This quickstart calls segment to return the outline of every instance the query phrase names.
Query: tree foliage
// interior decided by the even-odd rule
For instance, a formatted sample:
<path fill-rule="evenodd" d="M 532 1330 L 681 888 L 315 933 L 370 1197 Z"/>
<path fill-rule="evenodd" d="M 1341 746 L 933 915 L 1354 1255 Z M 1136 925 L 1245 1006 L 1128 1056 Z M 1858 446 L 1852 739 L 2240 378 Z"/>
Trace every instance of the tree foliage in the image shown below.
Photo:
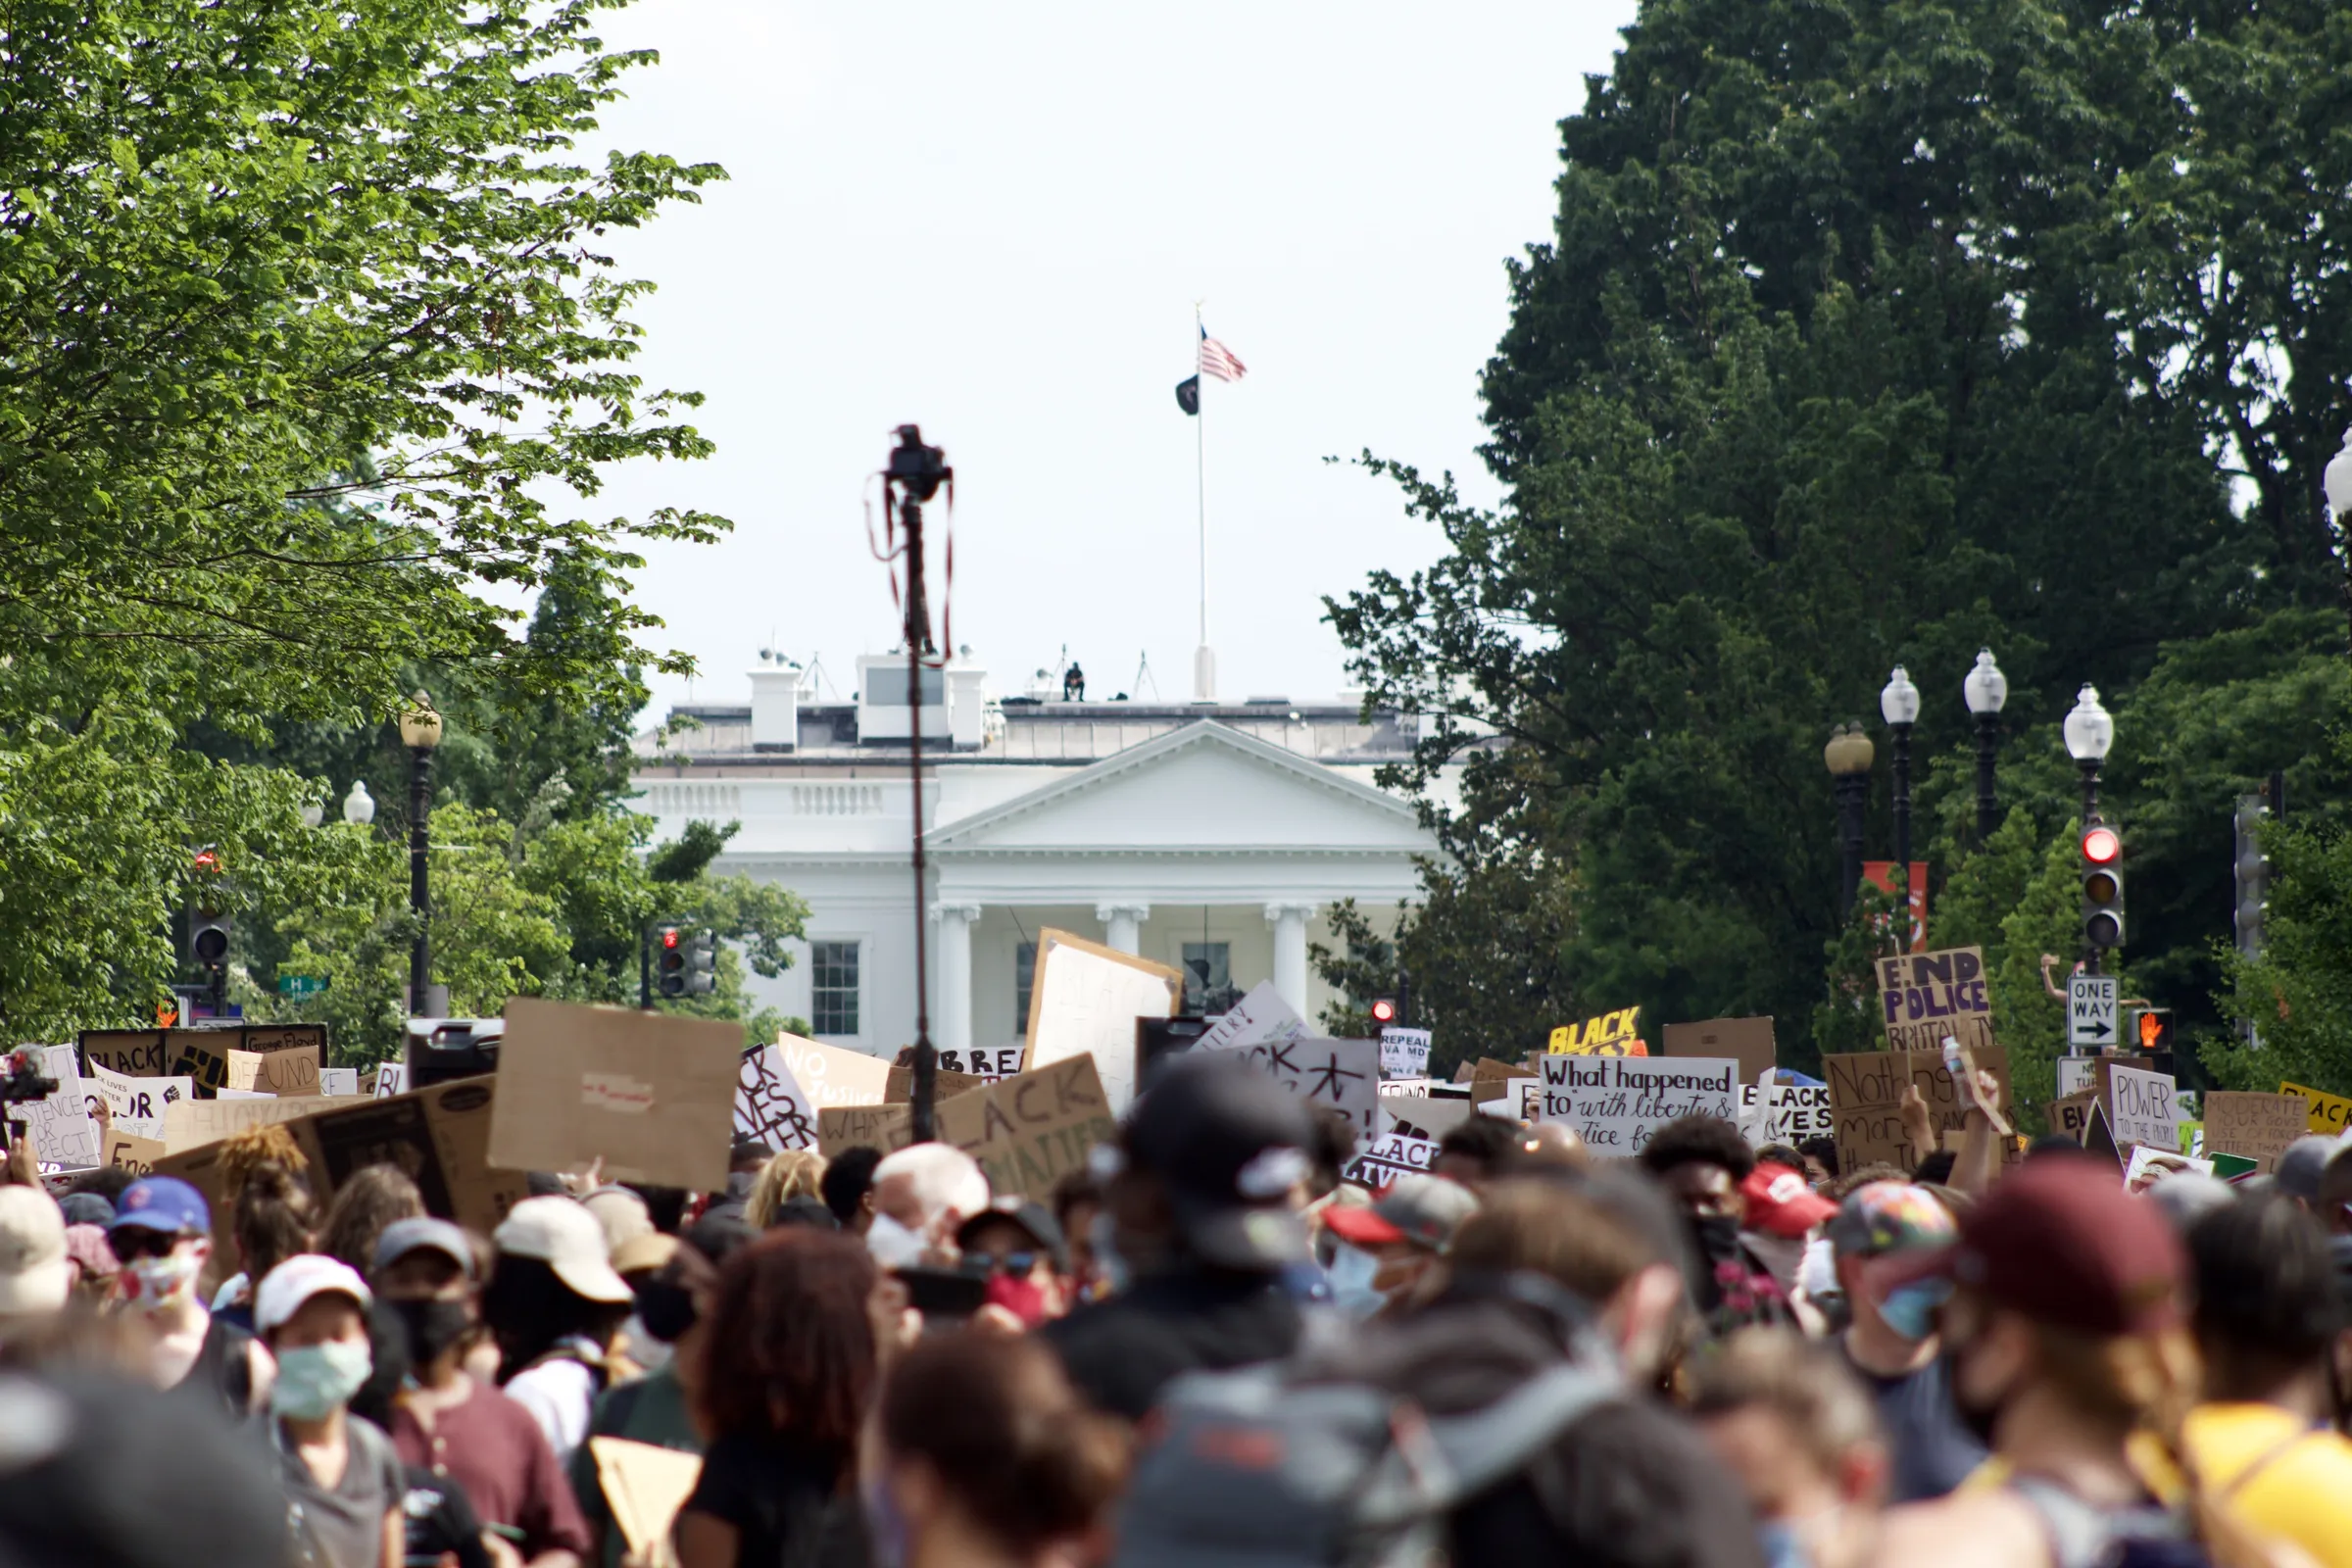
<path fill-rule="evenodd" d="M 2087 681 L 2119 715 L 2106 798 L 2127 828 L 2136 966 L 2190 1017 L 2212 1019 L 2213 939 L 2227 930 L 2230 805 L 2273 769 L 2303 770 L 2343 682 L 2342 572 L 2318 501 L 2318 477 L 2345 422 L 2352 363 L 2352 150 L 2338 134 L 2352 36 L 2333 8 L 1901 0 L 1646 0 L 1613 70 L 1565 122 L 1555 232 L 1511 267 L 1513 318 L 1484 379 L 1500 511 L 1465 506 L 1450 480 L 1366 455 L 1446 541 L 1438 563 L 1327 602 L 1371 700 L 1422 714 L 1422 745 L 1396 782 L 1426 791 L 1459 767 L 1459 807 L 1432 812 L 1456 877 L 1514 876 L 1566 903 L 1551 1016 L 1636 1004 L 1664 1020 L 1769 1011 L 1801 1056 L 1824 998 L 1825 955 L 1838 939 L 1835 818 L 1818 748 L 1833 722 L 1868 715 L 1891 666 L 1906 664 L 1928 697 L 1913 739 L 1920 857 L 1986 939 L 2027 909 L 2000 985 L 2034 1032 L 2055 832 L 2076 808 L 2056 722 Z M 2012 686 L 2000 752 L 2004 802 L 2029 809 L 2007 870 L 1972 877 L 1973 735 L 1959 687 L 1979 646 L 1994 646 Z M 1868 821 L 1875 856 L 1890 846 L 1883 782 Z"/>

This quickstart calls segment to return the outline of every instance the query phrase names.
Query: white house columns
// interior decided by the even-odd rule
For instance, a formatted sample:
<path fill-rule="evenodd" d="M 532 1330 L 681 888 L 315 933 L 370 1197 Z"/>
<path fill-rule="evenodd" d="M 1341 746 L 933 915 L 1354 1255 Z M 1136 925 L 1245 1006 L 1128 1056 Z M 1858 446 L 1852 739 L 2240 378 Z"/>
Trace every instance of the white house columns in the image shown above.
<path fill-rule="evenodd" d="M 1150 916 L 1150 906 L 1146 902 L 1101 903 L 1097 906 L 1097 916 L 1106 928 L 1106 945 L 1122 954 L 1136 955 L 1141 951 L 1140 924 Z"/>
<path fill-rule="evenodd" d="M 1272 981 L 1283 1002 L 1304 1016 L 1308 1004 L 1307 923 L 1318 907 L 1312 903 L 1276 902 L 1264 905 L 1264 916 L 1274 933 Z"/>
<path fill-rule="evenodd" d="M 943 902 L 933 905 L 931 913 L 938 927 L 935 1030 L 934 1044 L 941 1050 L 966 1054 L 973 1050 L 972 930 L 982 911 L 978 904 Z"/>

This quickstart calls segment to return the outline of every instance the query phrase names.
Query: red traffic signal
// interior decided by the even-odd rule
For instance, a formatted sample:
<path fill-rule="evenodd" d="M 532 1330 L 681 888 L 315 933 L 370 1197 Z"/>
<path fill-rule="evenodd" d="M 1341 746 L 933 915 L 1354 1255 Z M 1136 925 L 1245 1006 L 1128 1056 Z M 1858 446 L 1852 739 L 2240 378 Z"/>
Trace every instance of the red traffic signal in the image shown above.
<path fill-rule="evenodd" d="M 1396 1024 L 1398 1014 L 1397 1004 L 1392 999 L 1382 998 L 1374 1001 L 1370 1007 L 1370 1016 L 1375 1025 L 1385 1026 Z"/>
<path fill-rule="evenodd" d="M 213 848 L 207 847 L 196 851 L 193 859 L 193 869 L 200 872 L 217 872 L 220 868 L 219 855 Z"/>
<path fill-rule="evenodd" d="M 661 938 L 662 946 L 666 950 L 675 950 L 680 944 L 680 933 L 676 927 L 663 927 L 661 932 Z"/>
<path fill-rule="evenodd" d="M 2085 862 L 2094 865 L 2110 865 L 2120 858 L 2121 848 L 2120 837 L 2113 828 L 2103 825 L 2094 825 L 2083 832 L 2081 843 L 2082 856 Z"/>

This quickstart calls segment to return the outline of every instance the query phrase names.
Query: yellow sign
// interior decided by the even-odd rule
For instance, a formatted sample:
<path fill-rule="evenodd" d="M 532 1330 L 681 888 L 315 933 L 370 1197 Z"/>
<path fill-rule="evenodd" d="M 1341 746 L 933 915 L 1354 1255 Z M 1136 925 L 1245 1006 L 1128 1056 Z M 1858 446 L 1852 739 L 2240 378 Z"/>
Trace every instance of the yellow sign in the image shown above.
<path fill-rule="evenodd" d="M 2282 1082 L 2279 1087 L 2280 1094 L 2294 1094 L 2302 1096 L 2308 1108 L 2308 1126 L 2311 1133 L 2340 1136 L 2352 1122 L 2352 1098 L 2334 1095 L 2289 1082 Z"/>
<path fill-rule="evenodd" d="M 1578 1054 L 1622 1056 L 1644 1056 L 1648 1054 L 1645 1044 L 1638 1036 L 1639 1006 L 1609 1012 L 1588 1020 L 1582 1025 L 1561 1026 L 1551 1031 L 1548 1042 L 1548 1054 Z"/>

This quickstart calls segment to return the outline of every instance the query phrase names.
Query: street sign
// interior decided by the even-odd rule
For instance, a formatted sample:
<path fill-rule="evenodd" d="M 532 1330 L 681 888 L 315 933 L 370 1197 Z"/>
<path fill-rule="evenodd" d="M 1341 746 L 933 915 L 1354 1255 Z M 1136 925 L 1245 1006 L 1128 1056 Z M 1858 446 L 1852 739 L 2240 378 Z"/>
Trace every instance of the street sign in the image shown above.
<path fill-rule="evenodd" d="M 2075 974 L 2069 979 L 2069 1045 L 2110 1046 L 2118 1041 L 2119 984 L 2117 977 Z"/>
<path fill-rule="evenodd" d="M 325 977 L 282 974 L 277 977 L 276 989 L 281 996 L 297 999 L 313 997 L 327 989 L 328 982 Z"/>

